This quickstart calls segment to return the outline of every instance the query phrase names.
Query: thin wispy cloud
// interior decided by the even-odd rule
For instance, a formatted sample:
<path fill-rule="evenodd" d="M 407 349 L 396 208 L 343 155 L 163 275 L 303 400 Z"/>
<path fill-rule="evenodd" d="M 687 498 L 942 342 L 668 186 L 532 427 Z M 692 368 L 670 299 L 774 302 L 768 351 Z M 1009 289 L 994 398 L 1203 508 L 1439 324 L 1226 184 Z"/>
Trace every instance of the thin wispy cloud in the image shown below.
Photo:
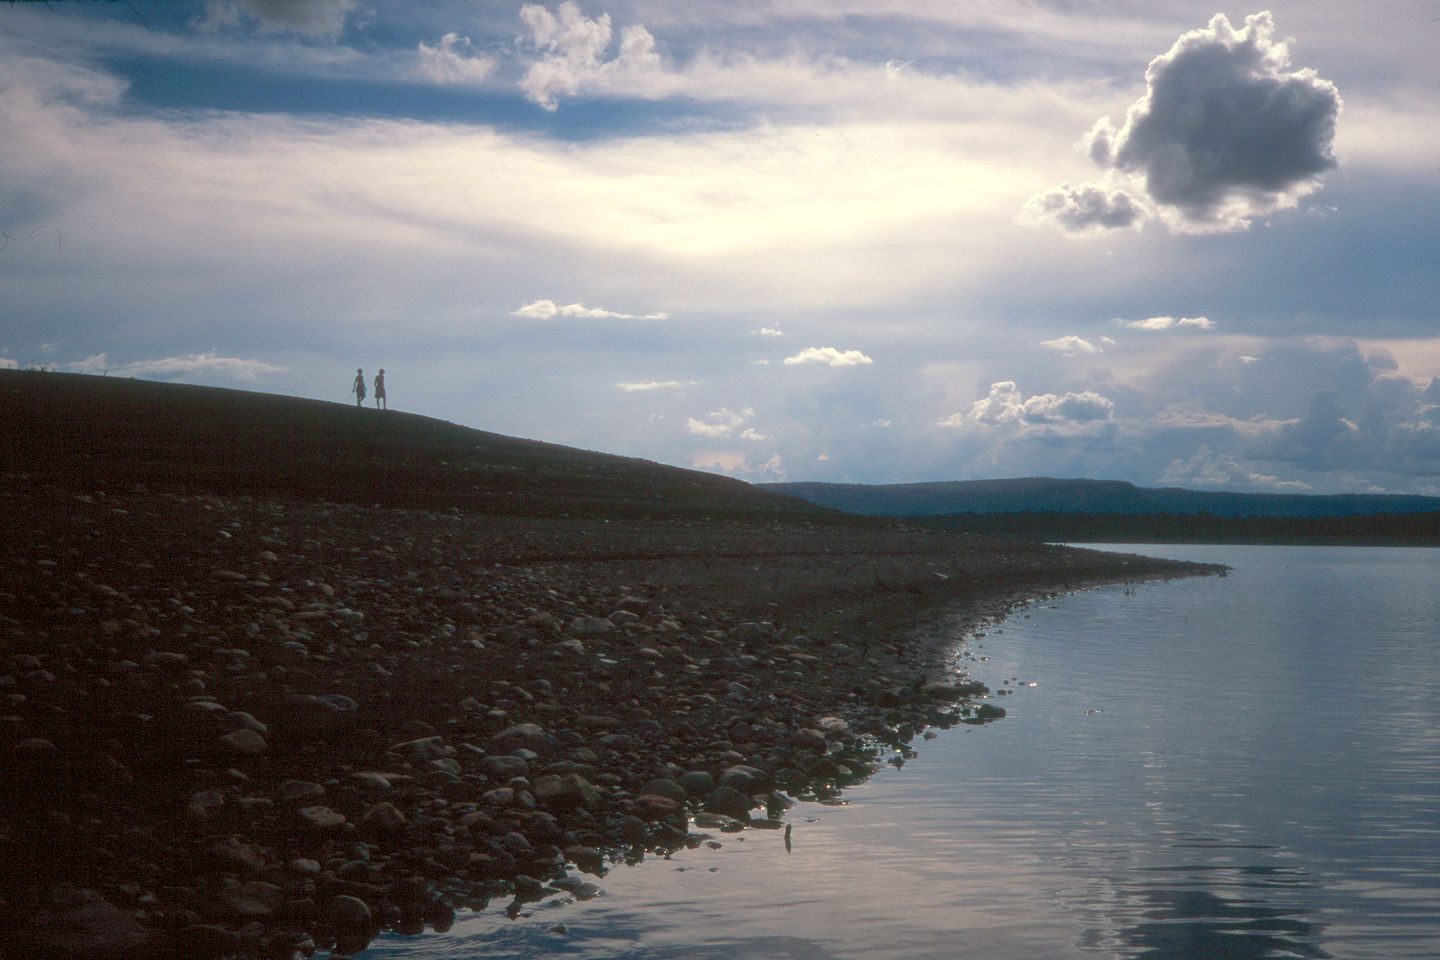
<path fill-rule="evenodd" d="M 605 320 L 609 319 L 632 320 L 663 320 L 668 319 L 667 313 L 659 312 L 640 315 L 615 311 L 603 308 L 591 308 L 579 303 L 557 305 L 553 300 L 544 299 L 531 302 L 513 311 L 514 316 L 530 319 L 550 320 L 556 317 Z"/>
<path fill-rule="evenodd" d="M 253 359 L 222 356 L 213 351 L 208 353 L 116 363 L 112 363 L 106 354 L 99 354 L 65 365 L 65 369 L 71 372 L 112 375 L 143 378 L 147 377 L 166 378 L 213 374 L 245 382 L 259 382 L 263 377 L 287 373 L 288 367 Z"/>
<path fill-rule="evenodd" d="M 617 388 L 625 392 L 645 392 L 661 390 L 675 390 L 698 385 L 698 381 L 691 380 L 687 381 L 669 380 L 665 381 L 621 382 L 616 384 Z"/>
<path fill-rule="evenodd" d="M 438 84 L 472 85 L 481 83 L 494 72 L 500 59 L 492 55 L 482 55 L 473 47 L 470 38 L 452 32 L 445 34 L 433 47 L 422 41 L 417 46 L 418 72 L 423 78 Z"/>
<path fill-rule="evenodd" d="M 1206 317 L 1185 317 L 1157 316 L 1141 320 L 1125 321 L 1124 326 L 1134 329 L 1150 331 L 1161 331 L 1175 329 L 1193 329 L 1209 331 L 1215 329 L 1215 323 Z"/>
<path fill-rule="evenodd" d="M 1065 335 L 1067 336 L 1039 342 L 1041 346 L 1067 354 L 1097 354 L 1102 352 L 1102 348 L 1089 340 L 1073 335 Z"/>

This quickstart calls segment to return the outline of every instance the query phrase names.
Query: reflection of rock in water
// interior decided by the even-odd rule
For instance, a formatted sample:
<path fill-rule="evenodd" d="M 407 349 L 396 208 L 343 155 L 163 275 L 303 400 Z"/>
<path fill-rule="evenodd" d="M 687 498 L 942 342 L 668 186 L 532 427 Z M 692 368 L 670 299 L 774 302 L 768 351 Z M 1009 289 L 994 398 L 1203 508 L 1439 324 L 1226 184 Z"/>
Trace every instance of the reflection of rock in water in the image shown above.
<path fill-rule="evenodd" d="M 1256 865 L 1234 867 L 1193 864 L 1158 869 L 1163 873 L 1176 872 L 1194 876 L 1180 886 L 1159 885 L 1135 890 L 1137 921 L 1119 929 L 1117 940 L 1136 951 L 1125 955 L 1150 960 L 1269 960 L 1273 958 L 1327 958 L 1332 956 L 1317 946 L 1323 925 L 1302 916 L 1309 910 L 1265 899 L 1262 891 L 1311 886 L 1303 874 L 1293 870 Z M 1249 895 L 1231 898 L 1189 884 L 1234 888 Z"/>

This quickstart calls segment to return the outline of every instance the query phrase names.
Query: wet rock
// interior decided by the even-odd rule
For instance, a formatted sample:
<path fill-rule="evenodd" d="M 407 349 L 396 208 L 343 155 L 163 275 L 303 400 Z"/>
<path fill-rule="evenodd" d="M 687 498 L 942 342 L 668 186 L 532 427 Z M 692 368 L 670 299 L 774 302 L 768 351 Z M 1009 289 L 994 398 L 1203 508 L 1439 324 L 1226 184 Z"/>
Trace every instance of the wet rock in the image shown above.
<path fill-rule="evenodd" d="M 284 889 L 278 885 L 262 881 L 241 881 L 228 880 L 221 896 L 224 903 L 235 916 L 243 918 L 253 918 L 268 917 L 284 899 Z"/>
<path fill-rule="evenodd" d="M 688 798 L 688 794 L 685 788 L 675 781 L 668 778 L 657 778 L 647 782 L 639 791 L 641 795 L 653 795 L 668 798 L 682 805 Z"/>
<path fill-rule="evenodd" d="M 695 795 L 704 796 L 711 792 L 717 785 L 713 775 L 707 771 L 689 771 L 679 777 L 677 783 L 686 791 L 687 795 Z"/>
<path fill-rule="evenodd" d="M 715 780 L 720 787 L 727 787 L 742 793 L 747 794 L 766 789 L 770 786 L 772 781 L 769 775 L 757 768 L 746 765 L 734 765 L 724 770 Z"/>
<path fill-rule="evenodd" d="M 601 804 L 600 794 L 590 782 L 578 774 L 571 773 L 563 776 L 553 775 L 543 775 L 534 781 L 533 792 L 536 802 L 542 805 L 563 809 L 573 809 L 577 808 L 594 809 Z"/>
<path fill-rule="evenodd" d="M 704 806 L 707 811 L 722 814 L 738 820 L 748 819 L 749 813 L 754 804 L 750 797 L 730 787 L 721 786 L 716 788 L 706 800 Z"/>
<path fill-rule="evenodd" d="M 980 722 L 985 722 L 1002 718 L 1006 716 L 1006 711 L 1003 707 L 999 707 L 988 703 L 983 703 L 975 710 L 974 719 Z"/>

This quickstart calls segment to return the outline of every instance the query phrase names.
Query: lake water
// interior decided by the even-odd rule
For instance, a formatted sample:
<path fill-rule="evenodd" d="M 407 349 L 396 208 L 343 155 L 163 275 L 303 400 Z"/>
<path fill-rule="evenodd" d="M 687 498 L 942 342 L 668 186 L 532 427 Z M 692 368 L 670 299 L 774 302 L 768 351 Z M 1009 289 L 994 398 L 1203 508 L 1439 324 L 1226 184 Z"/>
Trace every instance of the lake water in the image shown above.
<path fill-rule="evenodd" d="M 732 958 L 809 960 L 1139 958 L 1158 960 L 1252 960 L 1295 957 L 1357 960 L 1440 957 L 1440 549 L 1131 546 L 1128 551 L 1230 564 L 1230 576 L 1094 590 L 1031 606 L 967 646 L 962 662 L 977 678 L 1015 693 L 997 699 L 1009 717 L 986 726 L 954 728 L 919 746 L 919 756 L 848 792 L 844 806 L 799 805 L 789 813 L 791 849 L 777 830 L 718 835 L 718 843 L 610 871 L 598 899 L 533 903 L 511 920 L 500 905 L 461 919 L 448 934 L 377 939 L 365 958 Z"/>

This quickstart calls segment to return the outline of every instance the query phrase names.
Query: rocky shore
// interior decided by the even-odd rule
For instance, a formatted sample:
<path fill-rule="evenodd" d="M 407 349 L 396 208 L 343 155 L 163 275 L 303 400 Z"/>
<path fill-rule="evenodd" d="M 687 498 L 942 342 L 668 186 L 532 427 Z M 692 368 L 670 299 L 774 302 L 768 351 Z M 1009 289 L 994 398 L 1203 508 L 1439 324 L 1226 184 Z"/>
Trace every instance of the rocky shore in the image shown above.
<path fill-rule="evenodd" d="M 0 608 L 0 715 L 6 770 L 0 852 L 6 956 L 294 955 L 322 945 L 354 950 L 380 928 L 444 927 L 456 908 L 586 888 L 583 877 L 611 860 L 779 815 L 791 797 L 826 793 L 866 774 L 925 727 L 996 714 L 982 687 L 945 673 L 943 638 L 924 633 L 920 615 L 957 603 L 975 620 L 997 615 L 1027 592 L 1177 572 L 1161 564 L 885 529 L 742 523 L 564 521 L 225 497 L 203 493 L 32 489 L 12 476 L 0 491 L 7 526 Z"/>
<path fill-rule="evenodd" d="M 1204 572 L 1187 565 L 944 534 L 756 501 L 729 482 L 712 497 L 693 473 L 549 448 L 523 483 L 531 510 L 492 498 L 475 506 L 476 472 L 458 460 L 469 443 L 493 476 L 507 466 L 465 432 L 444 449 L 394 433 L 375 462 L 421 464 L 431 502 L 408 506 L 333 501 L 304 489 L 281 449 L 270 464 L 241 463 L 275 489 L 231 481 L 225 461 L 245 437 L 216 438 L 213 418 L 184 436 L 185 456 L 138 399 L 126 400 L 147 426 L 118 441 L 123 423 L 85 434 L 75 413 L 60 443 L 37 440 L 35 424 L 66 422 L 43 407 L 5 442 L 30 448 L 0 476 L 0 941 L 0 958 L 282 957 L 359 950 L 380 930 L 445 929 L 458 909 L 512 909 L 545 896 L 589 897 L 609 864 L 740 830 L 778 826 L 792 798 L 831 795 L 899 755 L 928 727 L 995 719 L 1004 708 L 950 668 L 956 634 L 1034 595 L 1097 583 Z M 621 509 L 640 492 L 685 509 Z M 585 471 L 610 491 L 597 507 Z M 448 506 L 445 477 L 465 486 Z M 173 414 L 176 393 L 155 393 Z"/>

